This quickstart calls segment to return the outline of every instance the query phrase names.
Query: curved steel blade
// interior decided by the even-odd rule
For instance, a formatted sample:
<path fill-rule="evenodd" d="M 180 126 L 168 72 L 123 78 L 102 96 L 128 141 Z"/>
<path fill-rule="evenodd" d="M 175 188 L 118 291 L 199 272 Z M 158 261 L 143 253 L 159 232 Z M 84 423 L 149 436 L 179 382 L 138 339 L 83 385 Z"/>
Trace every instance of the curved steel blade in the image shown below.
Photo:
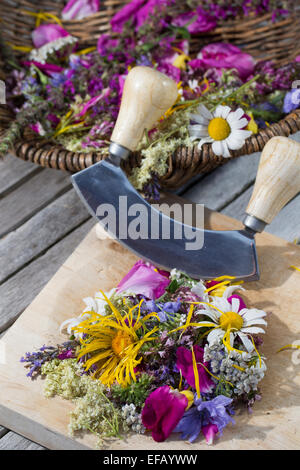
<path fill-rule="evenodd" d="M 195 278 L 211 279 L 223 275 L 230 275 L 249 280 L 257 280 L 259 276 L 255 244 L 253 236 L 244 231 L 213 231 L 193 228 L 194 231 L 201 231 L 204 238 L 203 248 L 198 250 L 186 250 L 185 245 L 191 240 L 184 238 L 184 225 L 168 217 L 145 201 L 142 197 L 132 186 L 121 168 L 107 161 L 102 161 L 72 176 L 72 182 L 80 197 L 87 206 L 89 210 L 112 236 L 118 239 L 121 243 L 140 257 L 158 266 L 169 269 L 176 268 Z M 125 215 L 120 211 L 119 202 L 119 196 L 127 196 L 128 208 L 134 204 L 143 204 L 148 210 L 148 239 L 120 239 L 119 220 Z M 163 239 L 160 234 L 159 239 L 151 239 L 151 222 L 155 217 L 159 219 L 161 228 L 165 222 L 170 223 L 170 233 L 181 229 L 183 235 L 181 239 Z M 117 224 L 113 230 L 107 230 L 104 216 L 99 216 L 99 205 L 110 204 L 115 208 Z M 126 214 L 128 226 L 135 217 Z"/>

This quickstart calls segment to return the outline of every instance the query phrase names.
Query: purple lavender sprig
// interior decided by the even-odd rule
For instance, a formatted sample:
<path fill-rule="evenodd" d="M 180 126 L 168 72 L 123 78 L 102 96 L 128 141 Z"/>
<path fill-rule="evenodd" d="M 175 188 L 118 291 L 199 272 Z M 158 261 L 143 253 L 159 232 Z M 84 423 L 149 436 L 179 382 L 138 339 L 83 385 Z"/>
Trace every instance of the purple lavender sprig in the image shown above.
<path fill-rule="evenodd" d="M 44 364 L 55 359 L 63 360 L 76 357 L 75 352 L 77 347 L 79 343 L 75 340 L 71 341 L 68 341 L 56 346 L 57 347 L 43 345 L 38 351 L 34 352 L 26 352 L 25 356 L 21 357 L 20 362 L 26 363 L 25 368 L 30 368 L 29 372 L 26 375 L 32 379 L 34 379 L 40 375 L 42 366 Z"/>

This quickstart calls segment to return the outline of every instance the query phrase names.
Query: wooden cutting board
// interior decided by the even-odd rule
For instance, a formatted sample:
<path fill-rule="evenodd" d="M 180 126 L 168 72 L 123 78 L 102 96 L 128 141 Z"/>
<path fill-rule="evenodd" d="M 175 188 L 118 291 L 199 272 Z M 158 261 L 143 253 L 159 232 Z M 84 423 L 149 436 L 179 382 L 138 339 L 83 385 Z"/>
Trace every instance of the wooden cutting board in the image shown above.
<path fill-rule="evenodd" d="M 63 265 L 47 285 L 0 341 L 0 352 L 5 353 L 4 363 L 0 364 L 0 424 L 27 437 L 51 449 L 83 449 L 94 448 L 96 439 L 90 434 L 74 439 L 68 436 L 68 415 L 73 407 L 72 403 L 58 397 L 47 399 L 43 397 L 43 381 L 39 379 L 32 381 L 26 377 L 26 371 L 19 359 L 27 351 L 32 351 L 45 344 L 56 344 L 66 339 L 58 333 L 59 325 L 66 319 L 78 315 L 84 307 L 82 298 L 93 295 L 99 289 L 106 291 L 115 286 L 135 262 L 137 258 L 111 239 L 98 240 L 94 228 Z M 108 449 L 170 449 L 174 450 L 211 449 L 300 449 L 300 354 L 291 351 L 275 352 L 281 347 L 300 339 L 300 273 L 291 269 L 291 265 L 300 266 L 300 247 L 264 232 L 257 236 L 258 255 L 262 279 L 258 282 L 245 284 L 245 295 L 250 305 L 270 312 L 263 353 L 267 359 L 268 370 L 261 384 L 262 400 L 255 404 L 253 414 L 249 415 L 246 411 L 238 412 L 235 418 L 236 424 L 226 428 L 223 435 L 212 447 L 208 447 L 202 438 L 192 445 L 179 439 L 179 435 L 173 434 L 166 442 L 158 444 L 148 435 L 143 436 L 133 435 L 123 440 L 112 440 L 108 445 Z M 205 217 L 206 227 L 218 230 L 240 228 L 241 224 L 235 220 L 219 214 L 207 211 Z"/>

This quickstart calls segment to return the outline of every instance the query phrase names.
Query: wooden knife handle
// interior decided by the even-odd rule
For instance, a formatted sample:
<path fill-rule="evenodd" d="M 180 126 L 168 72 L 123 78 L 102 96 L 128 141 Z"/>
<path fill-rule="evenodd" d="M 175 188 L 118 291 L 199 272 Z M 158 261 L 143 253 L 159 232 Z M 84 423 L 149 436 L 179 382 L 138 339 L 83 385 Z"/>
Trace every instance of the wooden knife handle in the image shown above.
<path fill-rule="evenodd" d="M 246 210 L 247 214 L 269 224 L 278 213 L 300 190 L 300 144 L 293 140 L 283 137 L 273 137 L 266 145 L 262 153 L 258 169 L 257 177 L 251 199 Z"/>
<path fill-rule="evenodd" d="M 150 130 L 159 119 L 175 102 L 178 96 L 178 91 L 176 83 L 170 78 L 154 69 L 142 66 L 137 66 L 130 71 L 125 82 L 120 110 L 114 130 L 112 134 L 111 141 L 124 147 L 132 151 L 136 150 L 137 145 L 141 139 L 145 129 Z"/>

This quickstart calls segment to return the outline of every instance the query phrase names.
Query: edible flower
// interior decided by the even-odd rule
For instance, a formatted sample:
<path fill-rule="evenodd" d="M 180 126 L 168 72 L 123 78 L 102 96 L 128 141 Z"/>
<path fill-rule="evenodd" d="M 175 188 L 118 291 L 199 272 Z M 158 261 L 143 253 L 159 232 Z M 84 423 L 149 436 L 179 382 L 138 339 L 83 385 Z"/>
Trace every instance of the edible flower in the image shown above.
<path fill-rule="evenodd" d="M 99 0 L 69 0 L 69 1 L 64 8 L 61 15 L 64 20 L 73 20 L 75 19 L 80 20 L 93 14 L 99 11 Z"/>
<path fill-rule="evenodd" d="M 204 350 L 198 345 L 193 345 L 193 352 L 185 348 L 181 346 L 177 349 L 176 354 L 176 365 L 182 376 L 193 389 L 196 390 L 199 388 L 201 393 L 207 393 L 211 391 L 214 385 L 214 384 L 210 377 L 206 371 L 202 364 L 207 368 L 208 364 L 203 362 Z M 193 353 L 194 353 L 195 360 L 197 365 L 197 370 L 196 375 L 194 369 Z M 196 378 L 198 378 L 198 383 L 196 383 Z"/>
<path fill-rule="evenodd" d="M 38 27 L 32 32 L 32 40 L 35 48 L 39 48 L 43 46 L 48 43 L 64 37 L 69 36 L 68 32 L 58 24 L 43 24 Z"/>
<path fill-rule="evenodd" d="M 142 412 L 142 422 L 144 426 L 152 432 L 153 439 L 158 442 L 162 442 L 166 440 L 172 432 L 183 416 L 184 413 L 189 404 L 186 396 L 178 391 L 166 385 L 156 389 L 147 397 Z"/>
<path fill-rule="evenodd" d="M 105 386 L 111 386 L 115 381 L 120 385 L 124 387 L 136 380 L 136 367 L 142 362 L 143 356 L 138 357 L 141 347 L 146 343 L 154 340 L 158 328 L 156 327 L 149 331 L 146 328 L 145 324 L 149 319 L 154 317 L 158 319 L 156 313 L 151 313 L 141 318 L 141 302 L 128 310 L 128 312 L 123 316 L 102 291 L 103 297 L 111 309 L 112 314 L 104 316 L 91 312 L 89 319 L 82 321 L 79 325 L 75 327 L 74 332 L 82 334 L 81 348 L 77 359 L 85 358 L 84 366 L 87 372 L 96 365 L 96 370 L 92 376 L 98 378 Z"/>
<path fill-rule="evenodd" d="M 189 126 L 190 139 L 193 141 L 196 140 L 200 140 L 198 147 L 200 150 L 204 143 L 212 143 L 212 149 L 215 154 L 227 158 L 231 156 L 229 150 L 237 150 L 244 146 L 245 141 L 253 132 L 244 129 L 248 122 L 244 115 L 244 111 L 240 108 L 233 112 L 230 107 L 219 105 L 213 113 L 208 110 L 203 104 L 200 104 L 197 110 L 197 113 L 191 115 L 191 120 L 196 123 Z"/>
<path fill-rule="evenodd" d="M 228 413 L 227 408 L 232 403 L 232 399 L 222 395 L 220 395 L 211 400 L 205 401 L 195 395 L 194 406 L 185 412 L 182 418 L 176 427 L 173 432 L 181 432 L 181 438 L 185 440 L 188 438 L 190 442 L 194 442 L 202 430 L 202 432 L 206 439 L 207 444 L 212 444 L 215 436 L 219 431 L 220 435 L 229 422 L 235 423 L 234 421 Z"/>
<path fill-rule="evenodd" d="M 142 295 L 149 299 L 157 299 L 164 293 L 166 288 L 170 283 L 170 279 L 163 274 L 149 263 L 146 263 L 140 259 L 122 280 L 117 287 L 117 292 L 123 292 L 125 291 L 131 294 Z"/>

